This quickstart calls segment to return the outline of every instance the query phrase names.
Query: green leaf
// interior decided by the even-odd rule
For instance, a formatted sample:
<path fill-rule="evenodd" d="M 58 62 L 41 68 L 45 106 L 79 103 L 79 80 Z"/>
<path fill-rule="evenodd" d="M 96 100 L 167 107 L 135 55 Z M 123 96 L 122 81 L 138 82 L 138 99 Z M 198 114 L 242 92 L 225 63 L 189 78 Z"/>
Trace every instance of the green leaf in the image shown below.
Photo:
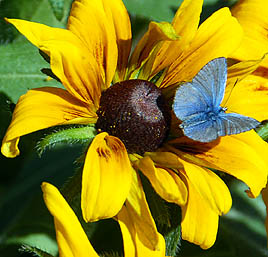
<path fill-rule="evenodd" d="M 183 1 L 184 0 L 165 0 L 167 1 L 159 0 L 123 0 L 125 5 L 133 17 L 138 16 L 143 17 L 149 20 L 160 21 L 166 21 L 171 22 L 173 18 L 175 13 Z M 237 0 L 204 0 L 203 15 L 202 13 L 203 20 L 209 16 L 214 11 L 225 6 L 230 6 L 234 4 Z"/>
<path fill-rule="evenodd" d="M 62 20 L 64 13 L 64 0 L 49 0 L 49 2 L 53 11 L 54 14 L 56 18 L 60 21 Z"/>
<path fill-rule="evenodd" d="M 221 8 L 226 7 L 230 7 L 236 3 L 238 1 L 236 0 L 204 0 L 203 9 L 201 15 L 201 22 L 202 22 L 215 12 Z"/>
<path fill-rule="evenodd" d="M 29 156 L 27 162 L 25 162 L 23 169 L 14 177 L 14 181 L 6 185 L 6 190 L 1 193 L 5 196 L 0 198 L 0 249 L 4 247 L 9 248 L 0 252 L 0 257 L 19 256 L 15 254 L 11 255 L 3 253 L 8 253 L 10 248 L 17 247 L 17 250 L 20 245 L 25 244 L 32 246 L 54 255 L 57 250 L 53 220 L 45 206 L 42 198 L 40 185 L 44 181 L 50 182 L 58 187 L 64 183 L 70 176 L 72 176 L 77 165 L 74 164 L 75 160 L 82 154 L 82 148 L 77 146 L 63 147 L 62 146 L 46 152 L 41 159 L 36 156 Z M 15 171 L 7 169 L 2 172 L 13 172 Z"/>
<path fill-rule="evenodd" d="M 52 26 L 59 27 L 65 27 L 66 22 L 69 11 L 71 0 L 66 0 L 64 6 L 62 6 L 61 17 L 60 22 L 56 17 L 54 13 L 57 12 L 58 18 L 60 10 L 55 11 L 55 3 L 53 3 L 54 10 L 49 3 L 53 0 L 19 0 L 21 1 L 13 0 L 2 0 L 0 3 L 0 17 L 15 18 L 23 19 L 37 22 Z M 16 30 L 12 25 L 8 25 L 2 18 L 0 21 L 0 29 L 1 33 L 0 38 L 0 44 L 6 43 L 11 41 L 17 38 L 19 39 L 24 38 Z M 56 1 L 59 2 L 60 0 Z"/>
<path fill-rule="evenodd" d="M 28 245 L 23 245 L 19 250 L 20 252 L 29 253 L 33 255 L 31 256 L 44 257 L 53 257 L 53 256 L 35 247 L 32 247 Z"/>
<path fill-rule="evenodd" d="M 256 129 L 256 130 L 258 134 L 263 140 L 267 141 L 268 139 L 268 123 L 266 120 L 261 126 Z"/>
<path fill-rule="evenodd" d="M 54 229 L 53 220 L 46 208 L 42 198 L 41 191 L 40 189 L 37 195 L 26 205 L 26 209 L 18 216 L 16 220 L 7 232 L 2 243 L 2 244 L 7 246 L 18 245 L 16 246 L 26 245 L 43 250 L 52 255 L 56 256 L 58 249 L 55 237 L 55 233 Z"/>
<path fill-rule="evenodd" d="M 19 42 L 0 46 L 0 58 L 2 65 L 0 65 L 0 91 L 10 98 L 12 102 L 16 103 L 19 97 L 27 92 L 27 90 L 34 88 L 47 86 L 62 87 L 62 85 L 56 81 L 52 80 L 48 81 L 47 76 L 42 73 L 40 69 L 45 67 L 49 67 L 49 63 L 48 65 L 39 54 L 38 49 L 29 43 L 24 40 L 24 42 Z"/>
<path fill-rule="evenodd" d="M 173 18 L 174 14 L 174 10 L 176 10 L 182 1 L 183 0 L 164 0 L 166 1 L 160 0 L 123 0 L 127 9 L 131 14 L 135 16 L 136 15 L 143 17 L 145 17 L 150 20 L 159 21 L 166 21 L 171 22 Z"/>
<path fill-rule="evenodd" d="M 33 21 L 45 24 L 52 26 L 63 26 L 63 24 L 58 21 L 55 17 L 51 8 L 48 0 L 22 0 L 18 1 L 14 0 L 11 0 L 10 5 L 10 6 L 17 8 L 18 12 L 17 10 L 16 16 L 13 16 L 13 18 L 19 18 L 31 21 Z"/>
<path fill-rule="evenodd" d="M 232 185 L 231 189 L 233 201 L 233 206 L 231 210 L 222 220 L 222 226 L 224 230 L 226 238 L 232 238 L 232 245 L 233 251 L 239 253 L 238 256 L 267 256 L 268 252 L 266 242 L 266 236 L 265 223 L 266 211 L 265 206 L 262 200 L 261 196 L 255 199 L 249 198 L 245 192 L 248 189 L 246 185 L 240 182 L 237 182 Z"/>
<path fill-rule="evenodd" d="M 181 210 L 179 206 L 175 204 L 168 204 L 169 208 L 170 218 L 170 225 L 165 227 L 163 234 L 165 238 L 166 244 L 166 255 L 169 256 L 174 256 L 180 252 L 181 240 L 181 223 L 180 225 L 181 219 Z"/>

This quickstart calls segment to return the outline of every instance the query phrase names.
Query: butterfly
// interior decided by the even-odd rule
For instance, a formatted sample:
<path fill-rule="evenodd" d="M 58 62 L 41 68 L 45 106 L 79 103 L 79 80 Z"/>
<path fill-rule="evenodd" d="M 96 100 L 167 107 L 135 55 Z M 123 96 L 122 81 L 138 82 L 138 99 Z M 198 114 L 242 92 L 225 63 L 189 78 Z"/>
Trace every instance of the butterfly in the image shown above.
<path fill-rule="evenodd" d="M 176 90 L 173 105 L 173 110 L 177 118 L 182 122 L 179 126 L 182 130 L 185 136 L 193 140 L 201 142 L 210 142 L 222 136 L 237 134 L 256 128 L 260 123 L 255 119 L 235 113 L 226 113 L 227 108 L 220 106 L 224 96 L 227 77 L 227 63 L 225 57 L 221 57 L 212 60 L 205 65 L 192 80 L 192 82 L 187 82 L 183 84 Z"/>

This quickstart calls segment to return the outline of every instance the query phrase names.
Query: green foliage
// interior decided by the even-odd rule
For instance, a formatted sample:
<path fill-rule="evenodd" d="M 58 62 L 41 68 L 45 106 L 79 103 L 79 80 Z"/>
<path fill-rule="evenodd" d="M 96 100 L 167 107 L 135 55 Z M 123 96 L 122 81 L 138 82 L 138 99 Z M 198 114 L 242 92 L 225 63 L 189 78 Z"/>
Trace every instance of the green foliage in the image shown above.
<path fill-rule="evenodd" d="M 18 247 L 23 244 L 38 248 L 53 255 L 57 252 L 57 247 L 55 239 L 55 234 L 53 220 L 45 206 L 42 197 L 40 185 L 44 181 L 49 182 L 59 187 L 73 174 L 76 167 L 74 163 L 77 158 L 81 155 L 82 151 L 81 147 L 75 146 L 70 146 L 67 148 L 61 145 L 43 154 L 41 160 L 36 154 L 32 154 L 24 160 L 22 167 L 17 173 L 9 169 L 15 175 L 9 183 L 1 184 L 1 194 L 6 196 L 0 199 L 0 232 L 1 234 L 0 245 L 5 248 L 0 253 L 1 257 L 17 256 L 10 254 L 9 250 L 14 246 Z M 22 156 L 25 154 L 22 150 Z"/>
<path fill-rule="evenodd" d="M 0 58 L 1 62 L 0 67 L 0 93 L 5 94 L 12 102 L 16 103 L 19 97 L 29 89 L 46 86 L 52 86 L 61 87 L 61 85 L 55 81 L 46 81 L 47 76 L 41 73 L 41 68 L 49 68 L 49 66 L 40 56 L 37 48 L 31 45 L 24 37 L 19 34 L 14 27 L 2 20 L 0 22 L 0 43 L 14 42 L 11 44 L 0 45 Z M 57 27 L 65 27 L 66 18 L 69 13 L 69 11 L 71 0 L 64 1 L 64 5 L 59 3 L 63 1 L 41 0 L 23 0 L 19 1 L 15 0 L 4 0 L 0 2 L 0 17 L 20 18 L 45 24 Z M 55 13 L 60 13 L 57 6 L 61 6 L 60 10 L 61 22 L 55 17 Z"/>
<path fill-rule="evenodd" d="M 256 129 L 258 134 L 259 134 L 260 138 L 261 136 L 263 140 L 267 141 L 268 139 L 268 123 L 266 120 L 260 127 Z"/>
<path fill-rule="evenodd" d="M 19 0 L 21 1 L 13 0 L 0 0 L 0 18 L 1 16 L 0 25 L 0 44 L 9 42 L 13 40 L 19 36 L 19 34 L 12 26 L 8 26 L 2 17 L 13 18 L 19 18 L 27 20 L 34 21 L 42 23 L 53 26 L 62 27 L 64 26 L 64 23 L 59 22 L 56 17 L 54 13 L 57 12 L 55 8 L 56 4 L 49 2 L 56 2 L 58 1 L 40 0 Z M 61 11 L 62 19 L 67 17 L 70 4 L 70 0 L 66 0 L 63 11 Z"/>
<path fill-rule="evenodd" d="M 56 18 L 60 21 L 62 20 L 64 13 L 64 0 L 49 0 L 49 2 L 51 6 L 53 12 Z"/>
<path fill-rule="evenodd" d="M 256 256 L 267 256 L 268 251 L 266 242 L 266 233 L 264 224 L 266 215 L 265 206 L 262 200 L 261 194 L 257 199 L 249 198 L 245 192 L 248 189 L 246 185 L 242 183 L 236 182 L 231 187 L 232 190 L 233 206 L 230 212 L 226 215 L 222 221 L 222 224 L 224 228 L 224 232 L 228 234 L 233 237 L 236 243 L 232 245 L 236 252 L 240 251 L 244 255 L 250 253 L 247 251 L 255 252 Z M 242 249 L 247 246 L 249 249 Z"/>
<path fill-rule="evenodd" d="M 161 21 L 167 21 L 171 22 L 173 18 L 174 14 L 174 12 L 182 1 L 180 0 L 164 0 L 166 1 L 160 0 L 123 0 L 127 8 L 127 9 L 131 14 L 136 15 L 141 17 L 145 17 L 150 20 Z"/>
<path fill-rule="evenodd" d="M 166 1 L 160 0 L 123 0 L 127 8 L 131 15 L 135 17 L 137 16 L 145 18 L 149 20 L 159 21 L 166 21 L 171 22 L 174 16 L 174 14 L 180 5 L 184 0 L 164 0 Z M 203 16 L 202 14 L 203 19 L 208 16 L 214 11 L 225 6 L 230 6 L 234 4 L 238 0 L 204 0 Z"/>
<path fill-rule="evenodd" d="M 2 65 L 0 65 L 0 92 L 4 93 L 12 102 L 16 103 L 19 97 L 24 94 L 30 89 L 39 87 L 52 86 L 60 86 L 60 84 L 54 80 L 47 81 L 47 76 L 41 73 L 40 69 L 44 67 L 49 67 L 49 65 L 41 58 L 37 49 L 28 42 L 24 41 L 25 42 L 18 42 L 0 46 L 0 58 Z"/>
<path fill-rule="evenodd" d="M 31 254 L 32 256 L 41 257 L 53 257 L 53 256 L 37 248 L 26 245 L 22 245 L 22 247 L 18 250 L 21 252 L 23 252 Z"/>

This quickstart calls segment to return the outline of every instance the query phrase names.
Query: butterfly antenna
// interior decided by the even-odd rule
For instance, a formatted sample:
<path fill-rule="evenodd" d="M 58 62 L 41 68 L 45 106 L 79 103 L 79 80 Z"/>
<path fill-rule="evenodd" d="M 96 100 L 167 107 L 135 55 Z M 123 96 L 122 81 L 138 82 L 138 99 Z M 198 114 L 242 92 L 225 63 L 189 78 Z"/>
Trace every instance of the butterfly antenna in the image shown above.
<path fill-rule="evenodd" d="M 224 104 L 224 107 L 222 108 L 227 109 L 225 106 L 227 105 L 228 100 L 229 100 L 234 88 L 235 88 L 236 85 L 238 81 L 238 80 L 237 78 L 232 88 L 231 89 L 229 94 Z"/>

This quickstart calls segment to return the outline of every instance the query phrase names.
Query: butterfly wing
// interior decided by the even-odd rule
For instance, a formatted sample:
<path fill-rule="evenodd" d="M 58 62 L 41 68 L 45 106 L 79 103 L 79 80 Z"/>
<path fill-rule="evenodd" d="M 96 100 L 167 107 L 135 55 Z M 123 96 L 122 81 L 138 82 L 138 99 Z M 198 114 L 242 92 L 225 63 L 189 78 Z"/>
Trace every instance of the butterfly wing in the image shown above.
<path fill-rule="evenodd" d="M 203 67 L 193 79 L 193 81 L 194 85 L 198 86 L 199 90 L 209 99 L 209 104 L 210 102 L 211 106 L 216 107 L 220 105 L 223 99 L 224 95 L 227 77 L 227 65 L 226 60 L 224 57 L 220 57 L 212 60 Z"/>
<path fill-rule="evenodd" d="M 207 114 L 208 112 L 218 108 L 223 98 L 227 76 L 227 67 L 225 58 L 216 58 L 204 66 L 193 79 L 193 81 L 181 85 L 177 90 L 174 98 L 173 109 L 175 114 L 182 122 L 180 126 L 186 136 L 194 140 L 204 142 L 209 142 L 217 138 L 217 123 L 213 120 L 211 120 Z"/>
<path fill-rule="evenodd" d="M 190 138 L 195 141 L 204 142 L 210 142 L 218 138 L 218 133 L 217 122 L 213 120 L 202 120 L 202 121 L 194 123 L 187 125 L 182 128 L 185 136 L 189 137 Z"/>
<path fill-rule="evenodd" d="M 210 142 L 222 136 L 237 134 L 248 131 L 257 127 L 260 123 L 260 122 L 250 117 L 249 117 L 235 113 L 229 113 L 221 112 L 217 118 L 213 120 L 203 118 L 203 121 L 191 122 L 191 124 L 187 124 L 183 129 L 185 135 L 190 138 L 196 141 L 205 142 Z"/>
<path fill-rule="evenodd" d="M 181 85 L 177 90 L 174 99 L 173 108 L 174 112 L 178 119 L 179 119 L 183 122 L 189 119 L 193 115 L 205 112 L 207 109 L 209 105 L 207 98 L 203 96 L 203 93 L 199 90 L 197 85 L 195 86 L 193 82 L 189 82 Z"/>
<path fill-rule="evenodd" d="M 235 113 L 225 113 L 223 112 L 219 114 L 218 121 L 218 136 L 223 136 L 228 135 L 237 134 L 248 131 L 255 128 L 259 125 L 260 125 L 260 122 L 250 117 Z"/>
<path fill-rule="evenodd" d="M 207 111 L 212 103 L 209 100 L 209 98 L 204 97 L 204 93 L 200 91 L 195 83 L 184 83 L 177 91 L 174 100 L 173 109 L 175 114 L 182 122 L 179 127 L 183 130 L 184 135 L 196 141 L 205 142 L 209 142 L 217 138 L 217 129 L 215 121 L 208 119 Z"/>

